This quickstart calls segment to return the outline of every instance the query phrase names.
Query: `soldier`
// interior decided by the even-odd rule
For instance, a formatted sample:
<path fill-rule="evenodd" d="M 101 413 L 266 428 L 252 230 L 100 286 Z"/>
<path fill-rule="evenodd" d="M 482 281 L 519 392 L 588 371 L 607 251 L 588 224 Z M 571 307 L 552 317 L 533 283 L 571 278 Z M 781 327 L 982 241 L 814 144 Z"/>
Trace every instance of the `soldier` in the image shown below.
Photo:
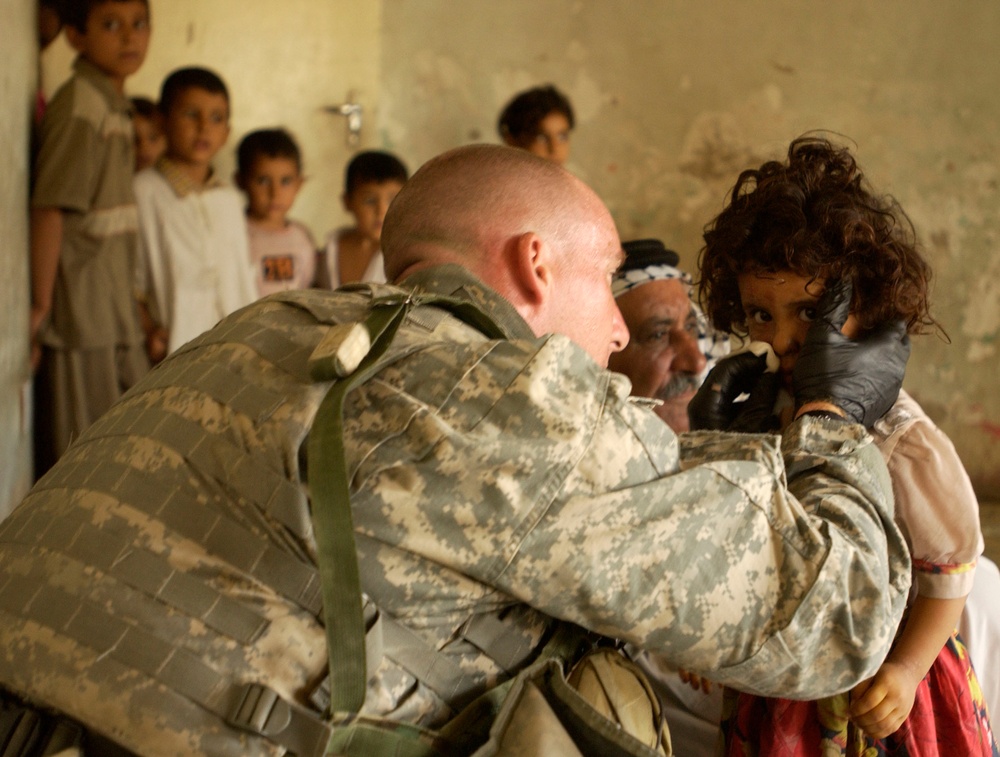
<path fill-rule="evenodd" d="M 142 755 L 322 755 L 329 737 L 328 708 L 338 728 L 417 726 L 446 732 L 466 703 L 527 667 L 565 622 L 650 650 L 689 670 L 763 693 L 806 698 L 846 689 L 872 673 L 885 656 L 908 589 L 909 561 L 895 525 L 886 470 L 862 423 L 840 406 L 878 415 L 898 393 L 909 345 L 895 333 L 843 347 L 820 323 L 807 348 L 838 363 L 836 372 L 816 360 L 796 401 L 798 417 L 781 437 L 701 432 L 676 437 L 654 413 L 628 399 L 628 381 L 604 367 L 629 338 L 609 286 L 623 254 L 611 215 L 594 193 L 566 171 L 523 150 L 471 145 L 432 159 L 408 182 L 389 209 L 382 237 L 389 285 L 276 294 L 244 309 L 178 350 L 81 437 L 0 528 L 0 672 L 12 722 L 79 723 L 85 732 L 85 753 L 101 753 L 107 742 Z M 322 700 L 326 667 L 340 670 L 351 651 L 326 641 L 363 612 L 328 592 L 325 609 L 318 587 L 337 585 L 341 567 L 357 567 L 365 600 L 367 687 L 357 714 Z M 706 384 L 702 417 L 728 413 L 733 393 L 760 371 L 754 357 L 721 363 Z M 349 485 L 352 526 L 332 534 L 354 538 L 348 561 L 331 548 L 329 482 Z M 349 381 L 341 426 L 334 408 Z M 344 454 L 321 454 L 342 439 Z"/>

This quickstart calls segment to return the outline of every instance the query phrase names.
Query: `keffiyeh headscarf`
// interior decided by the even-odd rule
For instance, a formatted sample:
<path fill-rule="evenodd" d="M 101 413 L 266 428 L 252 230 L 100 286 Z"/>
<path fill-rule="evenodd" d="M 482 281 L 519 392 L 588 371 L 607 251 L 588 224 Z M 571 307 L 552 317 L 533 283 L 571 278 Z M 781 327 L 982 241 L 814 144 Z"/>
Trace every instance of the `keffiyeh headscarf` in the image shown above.
<path fill-rule="evenodd" d="M 730 353 L 729 336 L 713 328 L 705 315 L 693 297 L 692 276 L 676 267 L 680 257 L 675 251 L 667 249 L 659 239 L 642 239 L 623 243 L 625 261 L 613 277 L 612 291 L 615 298 L 644 284 L 659 280 L 680 279 L 685 286 L 698 322 L 698 347 L 706 357 L 707 365 L 701 376 L 702 380 L 718 359 Z"/>

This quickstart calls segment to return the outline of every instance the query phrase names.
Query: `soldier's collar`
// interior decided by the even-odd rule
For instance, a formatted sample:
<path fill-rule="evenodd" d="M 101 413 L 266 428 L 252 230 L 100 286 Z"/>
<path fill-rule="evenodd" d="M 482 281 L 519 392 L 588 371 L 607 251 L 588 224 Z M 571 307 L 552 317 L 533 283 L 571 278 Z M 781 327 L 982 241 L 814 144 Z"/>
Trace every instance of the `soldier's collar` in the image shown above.
<path fill-rule="evenodd" d="M 508 339 L 533 339 L 536 335 L 516 310 L 512 304 L 464 268 L 455 264 L 445 264 L 417 271 L 398 285 L 408 289 L 413 288 L 471 302 L 486 313 L 503 331 Z"/>

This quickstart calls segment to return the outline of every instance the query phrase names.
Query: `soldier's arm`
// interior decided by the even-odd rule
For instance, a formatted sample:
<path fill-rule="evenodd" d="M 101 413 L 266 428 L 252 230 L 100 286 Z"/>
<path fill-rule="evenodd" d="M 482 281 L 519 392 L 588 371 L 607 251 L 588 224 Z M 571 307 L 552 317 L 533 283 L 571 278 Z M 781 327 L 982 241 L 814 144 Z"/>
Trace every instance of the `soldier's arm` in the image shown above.
<path fill-rule="evenodd" d="M 909 555 L 892 519 L 891 489 L 881 456 L 861 426 L 806 418 L 790 426 L 783 438 L 710 433 L 681 437 L 686 470 L 639 482 L 624 468 L 621 488 L 603 493 L 572 475 L 567 481 L 568 499 L 553 504 L 545 520 L 526 539 L 515 564 L 525 569 L 510 585 L 534 606 L 605 634 L 622 638 L 665 656 L 670 663 L 749 692 L 811 699 L 843 690 L 871 675 L 884 657 L 901 614 L 909 581 Z M 610 465 L 626 456 L 628 447 L 651 449 L 657 438 L 629 421 L 637 438 L 624 439 L 620 427 Z M 619 422 L 609 417 L 602 432 L 613 432 Z M 666 459 L 654 462 L 652 468 L 670 464 Z"/>

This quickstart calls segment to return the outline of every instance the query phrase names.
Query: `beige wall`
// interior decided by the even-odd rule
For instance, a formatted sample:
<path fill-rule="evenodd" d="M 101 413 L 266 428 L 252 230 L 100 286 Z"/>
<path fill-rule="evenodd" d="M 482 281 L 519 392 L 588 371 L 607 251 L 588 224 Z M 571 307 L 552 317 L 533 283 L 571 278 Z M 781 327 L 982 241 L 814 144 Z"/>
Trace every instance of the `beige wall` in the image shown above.
<path fill-rule="evenodd" d="M 0 319 L 0 518 L 4 517 L 26 492 L 30 482 L 31 472 L 28 406 L 30 402 L 27 356 L 28 315 L 27 200 L 30 119 L 34 98 L 36 75 L 35 17 L 31 5 L 20 0 L 0 0 L 0 17 L 3 21 L 3 60 L 0 67 L 0 136 L 0 238 L 4 242 L 0 248 L 0 310 L 4 314 Z"/>
<path fill-rule="evenodd" d="M 381 128 L 387 141 L 415 164 L 450 146 L 470 141 L 496 141 L 495 115 L 514 91 L 551 80 L 570 95 L 578 116 L 570 168 L 593 185 L 611 207 L 624 239 L 657 235 L 679 251 L 686 266 L 695 267 L 704 223 L 714 215 L 740 169 L 782 152 L 790 139 L 809 129 L 830 129 L 856 141 L 859 159 L 877 187 L 895 194 L 913 219 L 937 273 L 936 312 L 952 339 L 950 346 L 934 337 L 917 338 L 906 384 L 954 440 L 981 493 L 1000 498 L 1000 393 L 995 389 L 1000 335 L 1000 211 L 998 173 L 1000 64 L 995 50 L 1000 34 L 1000 4 L 994 1 L 873 3 L 863 0 L 817 3 L 800 0 L 545 0 L 464 0 L 383 0 Z"/>

